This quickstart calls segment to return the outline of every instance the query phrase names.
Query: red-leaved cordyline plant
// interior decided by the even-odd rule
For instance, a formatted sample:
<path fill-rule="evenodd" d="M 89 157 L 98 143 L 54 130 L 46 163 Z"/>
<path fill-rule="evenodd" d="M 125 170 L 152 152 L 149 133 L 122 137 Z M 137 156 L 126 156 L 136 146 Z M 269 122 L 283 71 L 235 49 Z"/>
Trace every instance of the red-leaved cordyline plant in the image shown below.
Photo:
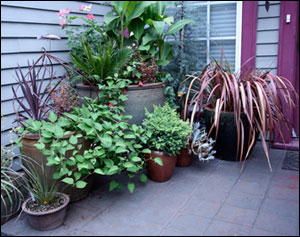
<path fill-rule="evenodd" d="M 56 74 L 53 71 L 53 65 L 49 56 L 44 49 L 42 54 L 31 66 L 28 61 L 28 71 L 25 75 L 22 71 L 21 67 L 18 64 L 18 70 L 15 70 L 16 75 L 16 79 L 18 83 L 17 90 L 12 86 L 13 98 L 13 106 L 16 112 L 17 117 L 16 121 L 23 125 L 23 121 L 29 119 L 33 119 L 39 121 L 45 119 L 49 110 L 48 105 L 50 98 L 51 93 L 55 90 L 62 80 L 54 75 Z M 57 84 L 53 87 L 50 86 L 54 79 L 58 79 Z M 18 109 L 15 109 L 14 102 L 17 101 L 19 105 Z M 18 89 L 22 90 L 21 91 L 21 97 L 18 97 L 17 94 Z M 24 110 L 25 114 L 20 112 L 21 109 Z"/>
<path fill-rule="evenodd" d="M 234 114 L 237 131 L 237 156 L 240 149 L 240 155 L 239 160 L 242 161 L 244 143 L 248 142 L 249 147 L 244 160 L 246 160 L 254 144 L 256 134 L 260 133 L 264 149 L 271 172 L 272 170 L 269 158 L 268 148 L 264 137 L 269 133 L 269 147 L 270 149 L 272 136 L 276 127 L 283 138 L 282 131 L 283 126 L 287 127 L 291 132 L 291 126 L 285 117 L 282 107 L 287 106 L 291 109 L 295 106 L 293 99 L 293 93 L 298 100 L 298 95 L 293 86 L 288 79 L 277 76 L 269 72 L 263 73 L 258 72 L 244 73 L 232 73 L 228 65 L 223 65 L 222 58 L 219 63 L 215 60 L 206 66 L 200 75 L 196 73 L 186 76 L 186 80 L 191 80 L 187 93 L 184 112 L 184 120 L 187 120 L 188 106 L 194 106 L 191 117 L 191 124 L 192 126 L 198 105 L 200 109 L 211 108 L 215 111 L 214 122 L 209 131 L 209 136 L 215 126 L 216 128 L 216 140 L 217 138 L 221 112 L 233 112 Z M 250 125 L 249 130 L 249 140 L 244 142 L 244 126 L 241 119 L 241 113 L 245 114 Z"/>

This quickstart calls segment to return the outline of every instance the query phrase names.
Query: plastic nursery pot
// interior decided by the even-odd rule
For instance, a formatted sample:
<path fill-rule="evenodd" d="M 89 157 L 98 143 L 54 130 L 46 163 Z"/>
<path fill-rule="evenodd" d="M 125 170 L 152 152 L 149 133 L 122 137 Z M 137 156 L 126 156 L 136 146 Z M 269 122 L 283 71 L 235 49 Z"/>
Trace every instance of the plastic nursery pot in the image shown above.
<path fill-rule="evenodd" d="M 180 153 L 177 157 L 177 161 L 176 166 L 181 167 L 186 167 L 191 165 L 193 160 L 193 153 L 189 154 L 188 149 L 186 148 L 182 148 L 184 149 L 181 149 Z"/>
<path fill-rule="evenodd" d="M 68 195 L 61 193 L 56 193 L 59 195 L 64 196 L 65 200 L 64 204 L 52 210 L 41 212 L 34 212 L 28 209 L 27 206 L 28 202 L 32 201 L 31 197 L 26 200 L 23 204 L 22 206 L 22 210 L 27 214 L 27 220 L 30 226 L 35 229 L 38 230 L 44 231 L 54 229 L 62 225 L 65 219 L 67 207 L 70 201 L 70 199 Z"/>
<path fill-rule="evenodd" d="M 146 154 L 146 158 L 147 158 L 146 162 L 147 166 L 147 170 L 150 177 L 153 181 L 159 182 L 163 182 L 168 181 L 171 177 L 177 161 L 177 156 L 170 156 L 160 151 L 153 151 L 149 154 Z M 163 166 L 161 166 L 155 162 L 153 160 L 157 157 L 158 157 L 162 160 Z"/>

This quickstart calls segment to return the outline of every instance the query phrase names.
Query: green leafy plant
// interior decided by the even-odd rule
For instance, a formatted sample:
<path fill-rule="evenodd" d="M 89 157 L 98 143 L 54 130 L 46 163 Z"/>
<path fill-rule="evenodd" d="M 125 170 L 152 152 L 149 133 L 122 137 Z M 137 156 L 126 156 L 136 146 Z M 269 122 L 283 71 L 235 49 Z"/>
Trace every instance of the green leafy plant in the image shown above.
<path fill-rule="evenodd" d="M 81 39 L 84 51 L 84 57 L 79 57 L 71 52 L 71 57 L 73 60 L 75 68 L 76 67 L 85 73 L 90 82 L 94 84 L 101 84 L 106 85 L 106 78 L 112 76 L 120 71 L 125 65 L 132 51 L 128 48 L 124 48 L 118 49 L 112 41 L 109 41 L 102 44 L 99 40 L 98 49 L 94 50 L 86 43 L 83 37 Z"/>
<path fill-rule="evenodd" d="M 112 1 L 113 9 L 105 15 L 104 20 L 106 24 L 105 30 L 109 36 L 116 38 L 116 39 L 120 44 L 121 49 L 124 44 L 129 45 L 135 40 L 138 46 L 138 50 L 143 51 L 144 59 L 151 57 L 150 55 L 154 56 L 161 71 L 161 66 L 164 66 L 168 64 L 172 56 L 171 44 L 166 41 L 167 37 L 172 36 L 186 25 L 195 21 L 186 19 L 178 21 L 174 23 L 174 18 L 164 14 L 165 8 L 173 3 L 162 1 Z M 150 26 L 147 29 L 146 25 Z M 133 34 L 131 37 L 131 31 Z M 169 28 L 165 31 L 163 30 Z"/>
<path fill-rule="evenodd" d="M 268 133 L 271 138 L 277 128 L 282 137 L 282 127 L 284 126 L 291 130 L 290 125 L 283 112 L 283 106 L 288 106 L 291 110 L 294 105 L 292 94 L 299 98 L 292 84 L 285 78 L 277 76 L 268 72 L 262 74 L 257 71 L 249 73 L 244 73 L 236 74 L 231 71 L 229 66 L 223 63 L 222 56 L 219 64 L 216 60 L 206 66 L 200 75 L 196 74 L 186 76 L 192 79 L 188 90 L 185 105 L 184 121 L 187 117 L 189 105 L 193 107 L 191 118 L 192 123 L 198 106 L 203 109 L 208 108 L 214 109 L 215 112 L 214 121 L 207 136 L 211 134 L 213 128 L 216 127 L 216 135 L 217 137 L 220 120 L 220 116 L 222 112 L 233 112 L 237 131 L 237 156 L 240 149 L 240 162 L 242 158 L 244 143 L 248 142 L 249 147 L 245 157 L 246 160 L 253 145 L 258 132 L 261 136 L 264 150 L 271 170 L 271 165 L 269 159 L 269 155 L 265 137 Z M 250 135 L 248 141 L 244 141 L 244 126 L 241 117 L 241 113 L 244 113 L 250 125 L 249 130 Z M 193 93 L 192 100 L 188 101 L 190 93 Z M 271 139 L 269 139 L 269 147 L 271 144 Z M 281 100 L 284 99 L 286 103 Z"/>
<path fill-rule="evenodd" d="M 185 148 L 187 144 L 187 138 L 191 131 L 191 127 L 190 127 L 188 122 L 181 120 L 179 116 L 173 108 L 172 110 L 167 103 L 163 106 L 154 106 L 154 113 L 149 113 L 146 109 L 146 118 L 143 123 L 143 126 L 145 130 L 145 134 L 147 138 L 147 144 L 150 149 L 166 152 L 165 153 L 172 156 L 180 153 L 181 148 Z"/>
<path fill-rule="evenodd" d="M 142 127 L 129 124 L 125 121 L 131 117 L 123 115 L 124 107 L 119 104 L 125 100 L 124 89 L 127 85 L 125 80 L 114 78 L 110 78 L 107 82 L 109 86 L 99 86 L 103 91 L 96 100 L 87 99 L 87 103 L 83 104 L 81 108 L 77 107 L 73 107 L 73 111 L 58 118 L 56 114 L 51 111 L 48 118 L 49 122 L 29 120 L 25 122 L 25 128 L 19 128 L 18 132 L 23 134 L 32 133 L 37 133 L 42 134 L 38 144 L 34 145 L 47 157 L 47 165 L 58 167 L 53 177 L 78 188 L 84 188 L 87 183 L 80 178 L 86 175 L 95 173 L 103 175 L 112 175 L 127 172 L 130 179 L 144 167 L 144 153 L 150 152 L 144 146 L 146 139 L 143 133 Z M 82 137 L 90 142 L 90 147 L 81 154 L 78 151 L 81 145 L 77 143 Z M 110 190 L 123 187 L 118 182 L 112 181 L 110 186 Z M 130 180 L 128 184 L 128 188 L 132 193 L 134 189 L 134 184 Z M 66 159 L 66 152 L 71 152 L 72 154 L 69 159 Z M 144 175 L 140 175 L 140 181 L 146 181 Z"/>

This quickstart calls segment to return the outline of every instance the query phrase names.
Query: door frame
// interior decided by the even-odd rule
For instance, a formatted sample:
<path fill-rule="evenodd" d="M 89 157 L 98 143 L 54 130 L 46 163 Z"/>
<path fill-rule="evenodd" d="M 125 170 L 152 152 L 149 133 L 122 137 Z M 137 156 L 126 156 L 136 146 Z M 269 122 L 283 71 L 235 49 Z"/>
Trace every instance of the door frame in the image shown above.
<path fill-rule="evenodd" d="M 277 75 L 287 78 L 293 85 L 296 89 L 299 95 L 299 48 L 297 46 L 299 34 L 299 1 L 280 1 L 280 20 L 279 31 L 278 54 Z M 283 135 L 285 142 L 284 144 L 283 140 L 278 131 L 275 131 L 274 138 L 273 148 L 288 149 L 299 150 L 299 139 L 294 139 L 290 137 L 289 131 L 285 128 L 283 128 Z M 284 113 L 288 121 L 290 121 L 295 129 L 297 135 L 299 138 L 299 98 L 296 102 L 296 108 L 290 113 L 287 106 L 284 109 Z M 290 23 L 286 23 L 286 17 L 289 13 L 291 17 Z"/>

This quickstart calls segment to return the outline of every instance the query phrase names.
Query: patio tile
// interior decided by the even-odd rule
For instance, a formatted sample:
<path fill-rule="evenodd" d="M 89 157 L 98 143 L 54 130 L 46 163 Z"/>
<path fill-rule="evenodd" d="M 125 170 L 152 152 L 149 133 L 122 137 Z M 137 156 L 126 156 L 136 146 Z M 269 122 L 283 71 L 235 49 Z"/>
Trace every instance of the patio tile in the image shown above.
<path fill-rule="evenodd" d="M 244 225 L 248 226 L 252 226 L 254 222 L 257 215 L 257 210 L 246 209 L 244 208 L 236 207 L 226 204 L 225 203 L 215 217 L 216 220 L 218 220 L 232 223 Z"/>
<path fill-rule="evenodd" d="M 204 235 L 207 236 L 249 236 L 249 233 L 251 229 L 251 227 L 238 224 L 235 224 L 221 221 L 217 220 L 214 220 L 211 224 L 207 230 Z"/>
<path fill-rule="evenodd" d="M 192 236 L 194 235 L 188 234 L 186 233 L 181 231 L 170 228 L 168 228 L 164 230 L 158 235 L 161 236 Z"/>
<path fill-rule="evenodd" d="M 293 236 L 297 234 L 297 231 L 299 226 L 299 222 L 297 219 L 275 215 L 270 214 L 261 212 L 258 216 L 254 225 L 255 228 L 258 228 L 267 231 L 284 234 L 287 235 L 291 235 Z"/>
<path fill-rule="evenodd" d="M 288 200 L 283 200 L 270 198 L 266 198 L 264 201 L 263 206 L 262 204 L 261 212 L 269 213 L 270 214 L 282 216 L 296 218 L 294 219 L 299 219 L 299 202 Z"/>
<path fill-rule="evenodd" d="M 188 201 L 180 211 L 181 214 L 191 214 L 200 216 L 208 218 L 213 218 L 221 207 L 222 203 L 206 201 L 207 200 L 201 200 L 201 198 L 195 198 L 193 197 Z"/>
<path fill-rule="evenodd" d="M 287 236 L 284 234 L 278 233 L 267 231 L 260 229 L 256 228 L 252 228 L 251 232 L 250 233 L 251 236 Z"/>
<path fill-rule="evenodd" d="M 169 229 L 173 229 L 176 231 L 180 231 L 185 233 L 189 235 L 203 235 L 205 231 L 209 225 L 211 221 L 211 219 L 197 216 L 193 215 L 187 215 L 179 214 L 168 226 Z"/>
<path fill-rule="evenodd" d="M 266 191 L 268 187 L 269 181 L 262 180 L 260 181 L 254 181 L 238 180 L 232 190 L 237 192 L 241 192 L 251 194 L 253 195 L 264 196 Z"/>
<path fill-rule="evenodd" d="M 299 201 L 299 187 L 292 187 L 284 185 L 271 185 L 266 195 L 271 198 L 275 198 L 287 200 Z"/>
<path fill-rule="evenodd" d="M 227 199 L 226 199 L 225 203 L 230 205 L 232 206 L 244 208 L 249 209 L 258 210 L 260 207 L 263 200 L 263 197 L 261 196 L 253 195 L 245 193 L 239 192 L 231 192 Z"/>
<path fill-rule="evenodd" d="M 237 178 L 239 177 L 233 177 L 226 175 L 215 174 L 213 173 L 206 179 L 208 180 L 207 183 L 209 183 L 209 187 L 214 188 L 216 188 L 224 191 L 227 192 L 231 191 L 232 187 L 234 186 L 237 181 Z"/>
<path fill-rule="evenodd" d="M 193 195 L 193 197 L 208 201 L 220 203 L 223 203 L 229 194 L 229 192 L 224 191 L 220 189 L 215 188 L 211 188 L 208 184 L 209 184 L 209 181 L 206 182 L 199 186 Z"/>

